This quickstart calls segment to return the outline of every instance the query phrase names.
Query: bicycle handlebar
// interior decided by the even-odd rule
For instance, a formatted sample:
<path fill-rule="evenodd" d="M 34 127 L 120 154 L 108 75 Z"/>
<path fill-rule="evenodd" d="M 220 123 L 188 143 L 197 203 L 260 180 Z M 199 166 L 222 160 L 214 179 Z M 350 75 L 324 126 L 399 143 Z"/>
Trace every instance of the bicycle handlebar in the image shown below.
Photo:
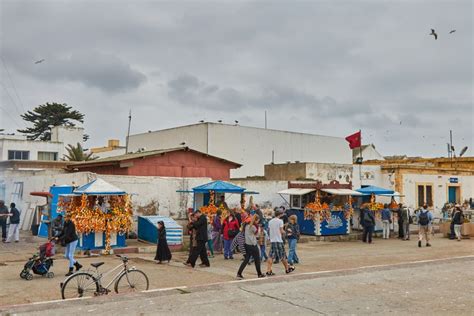
<path fill-rule="evenodd" d="M 118 257 L 122 259 L 122 261 L 127 262 L 128 261 L 128 257 L 119 255 L 120 254 L 116 254 L 116 257 Z"/>

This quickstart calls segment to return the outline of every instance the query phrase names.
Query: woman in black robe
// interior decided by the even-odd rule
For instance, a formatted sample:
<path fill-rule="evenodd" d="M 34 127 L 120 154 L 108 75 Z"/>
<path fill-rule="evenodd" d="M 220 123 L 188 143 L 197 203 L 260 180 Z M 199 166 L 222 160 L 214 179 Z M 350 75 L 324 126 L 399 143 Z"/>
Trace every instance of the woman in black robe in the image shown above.
<path fill-rule="evenodd" d="M 162 264 L 162 261 L 170 261 L 172 257 L 170 250 L 167 243 L 165 226 L 163 221 L 159 221 L 157 224 L 158 228 L 158 236 L 157 240 L 158 240 L 156 255 L 154 259 L 158 261 L 157 264 Z"/>

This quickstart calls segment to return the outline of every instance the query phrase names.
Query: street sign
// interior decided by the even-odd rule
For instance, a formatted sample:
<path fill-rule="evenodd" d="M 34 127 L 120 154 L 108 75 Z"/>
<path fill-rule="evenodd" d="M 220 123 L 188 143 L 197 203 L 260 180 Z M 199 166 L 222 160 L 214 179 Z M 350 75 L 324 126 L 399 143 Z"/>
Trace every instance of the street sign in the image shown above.
<path fill-rule="evenodd" d="M 458 178 L 451 177 L 453 178 L 449 178 L 449 182 L 452 183 L 458 183 Z"/>

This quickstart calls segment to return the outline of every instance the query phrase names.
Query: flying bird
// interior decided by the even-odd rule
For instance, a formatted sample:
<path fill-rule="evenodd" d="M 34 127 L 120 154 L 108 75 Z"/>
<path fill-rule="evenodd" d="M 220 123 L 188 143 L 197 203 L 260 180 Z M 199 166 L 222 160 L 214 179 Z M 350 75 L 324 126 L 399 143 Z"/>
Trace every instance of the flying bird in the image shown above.
<path fill-rule="evenodd" d="M 200 120 L 199 123 L 204 123 L 204 120 Z"/>
<path fill-rule="evenodd" d="M 237 124 L 240 122 L 237 120 L 234 121 L 236 125 Z"/>
<path fill-rule="evenodd" d="M 218 123 L 222 123 L 222 120 L 218 120 Z"/>
<path fill-rule="evenodd" d="M 454 29 L 450 31 L 449 34 L 451 34 L 457 31 Z"/>
<path fill-rule="evenodd" d="M 436 41 L 438 36 L 434 29 L 431 29 L 431 33 L 428 35 L 433 35 L 435 39 Z"/>
<path fill-rule="evenodd" d="M 39 64 L 45 61 L 45 59 L 42 59 L 37 61 L 33 64 Z"/>
<path fill-rule="evenodd" d="M 182 146 L 186 145 L 186 142 L 181 142 L 180 145 Z"/>

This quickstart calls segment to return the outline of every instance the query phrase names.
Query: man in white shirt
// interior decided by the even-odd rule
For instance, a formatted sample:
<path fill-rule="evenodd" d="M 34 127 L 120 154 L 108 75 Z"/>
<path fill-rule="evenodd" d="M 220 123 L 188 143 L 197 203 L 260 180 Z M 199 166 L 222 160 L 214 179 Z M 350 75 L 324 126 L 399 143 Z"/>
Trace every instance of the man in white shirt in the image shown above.
<path fill-rule="evenodd" d="M 275 217 L 271 220 L 270 220 L 268 225 L 269 229 L 269 235 L 271 244 L 271 248 L 269 256 L 272 259 L 267 261 L 267 270 L 266 275 L 269 276 L 275 275 L 273 274 L 272 269 L 273 260 L 280 260 L 284 266 L 287 274 L 292 272 L 295 268 L 289 267 L 285 250 L 282 236 L 284 233 L 284 224 L 281 218 L 283 214 L 280 210 L 275 210 Z"/>

